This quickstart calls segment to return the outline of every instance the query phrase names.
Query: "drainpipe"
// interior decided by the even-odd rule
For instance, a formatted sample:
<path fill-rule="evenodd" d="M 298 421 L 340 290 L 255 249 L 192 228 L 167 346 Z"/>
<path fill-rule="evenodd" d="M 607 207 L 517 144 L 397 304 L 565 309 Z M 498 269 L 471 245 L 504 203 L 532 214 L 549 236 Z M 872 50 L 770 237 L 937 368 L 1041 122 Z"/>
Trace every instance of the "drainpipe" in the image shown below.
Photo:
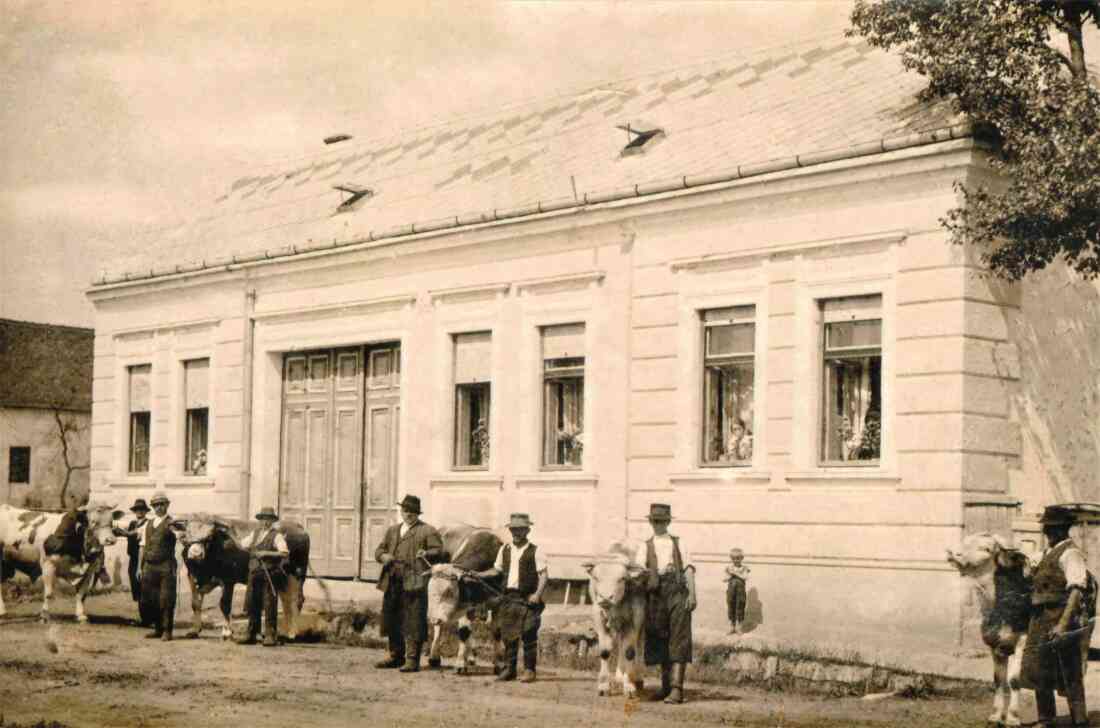
<path fill-rule="evenodd" d="M 245 321 L 242 381 L 242 409 L 240 486 L 240 518 L 250 519 L 252 418 L 253 362 L 254 355 L 253 348 L 255 322 L 253 316 L 255 306 L 256 292 L 254 288 L 249 287 L 246 279 L 246 289 L 244 297 L 244 307 Z"/>

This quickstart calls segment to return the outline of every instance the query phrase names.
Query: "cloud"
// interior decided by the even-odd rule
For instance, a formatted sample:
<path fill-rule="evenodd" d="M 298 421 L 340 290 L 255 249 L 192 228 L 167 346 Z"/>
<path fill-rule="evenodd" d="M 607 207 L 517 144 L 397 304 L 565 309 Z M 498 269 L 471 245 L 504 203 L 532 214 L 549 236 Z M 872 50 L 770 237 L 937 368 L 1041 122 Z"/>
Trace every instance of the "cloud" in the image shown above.
<path fill-rule="evenodd" d="M 7 195 L 14 224 L 81 224 L 93 227 L 130 227 L 157 224 L 168 211 L 158 202 L 155 195 L 148 195 L 129 187 L 105 185 L 100 181 L 89 180 L 84 182 L 61 182 L 30 185 L 12 190 Z"/>

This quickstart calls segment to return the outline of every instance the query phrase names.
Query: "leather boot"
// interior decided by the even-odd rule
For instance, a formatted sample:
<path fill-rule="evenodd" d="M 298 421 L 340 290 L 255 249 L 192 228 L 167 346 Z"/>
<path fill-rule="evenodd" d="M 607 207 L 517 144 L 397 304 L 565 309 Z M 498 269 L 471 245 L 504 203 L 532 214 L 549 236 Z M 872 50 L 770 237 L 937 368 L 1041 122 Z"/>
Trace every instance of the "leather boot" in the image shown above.
<path fill-rule="evenodd" d="M 1073 727 L 1078 728 L 1088 726 L 1089 722 L 1086 706 L 1085 693 L 1082 681 L 1068 687 L 1067 698 Z"/>
<path fill-rule="evenodd" d="M 386 659 L 375 664 L 375 667 L 379 669 L 392 669 L 402 667 L 404 663 L 404 654 L 397 654 L 391 651 Z"/>
<path fill-rule="evenodd" d="M 515 680 L 517 676 L 518 646 L 518 640 L 505 644 L 505 651 L 500 672 L 496 678 L 496 682 L 505 682 Z"/>
<path fill-rule="evenodd" d="M 661 664 L 661 686 L 659 692 L 655 693 L 654 700 L 659 701 L 663 700 L 669 696 L 671 689 L 671 679 L 670 677 L 671 665 L 667 663 Z"/>
<path fill-rule="evenodd" d="M 405 651 L 405 661 L 403 666 L 399 668 L 399 672 L 406 673 L 418 672 L 420 668 L 419 664 L 421 645 L 418 641 L 406 640 Z"/>
<path fill-rule="evenodd" d="M 1041 728 L 1046 728 L 1055 724 L 1056 718 L 1056 706 L 1054 692 L 1050 690 L 1036 690 L 1035 694 L 1037 713 L 1037 720 L 1036 724 Z"/>
<path fill-rule="evenodd" d="M 672 704 L 679 704 L 684 702 L 683 688 L 685 668 L 685 663 L 679 662 L 672 664 L 670 680 L 671 686 L 669 694 L 664 700 L 665 703 Z"/>

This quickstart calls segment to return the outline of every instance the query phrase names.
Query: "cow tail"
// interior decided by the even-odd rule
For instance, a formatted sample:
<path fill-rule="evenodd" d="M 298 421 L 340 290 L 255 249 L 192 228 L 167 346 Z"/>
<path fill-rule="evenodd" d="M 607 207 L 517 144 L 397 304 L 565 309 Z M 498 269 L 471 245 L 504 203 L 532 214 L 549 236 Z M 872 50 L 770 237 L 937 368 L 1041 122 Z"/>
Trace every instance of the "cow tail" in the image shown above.
<path fill-rule="evenodd" d="M 318 583 L 324 595 L 325 603 L 325 610 L 328 615 L 333 613 L 331 593 L 325 581 L 319 576 L 316 573 L 312 566 L 311 561 L 307 560 L 306 565 L 306 569 Z M 300 584 L 304 595 L 304 574 Z"/>

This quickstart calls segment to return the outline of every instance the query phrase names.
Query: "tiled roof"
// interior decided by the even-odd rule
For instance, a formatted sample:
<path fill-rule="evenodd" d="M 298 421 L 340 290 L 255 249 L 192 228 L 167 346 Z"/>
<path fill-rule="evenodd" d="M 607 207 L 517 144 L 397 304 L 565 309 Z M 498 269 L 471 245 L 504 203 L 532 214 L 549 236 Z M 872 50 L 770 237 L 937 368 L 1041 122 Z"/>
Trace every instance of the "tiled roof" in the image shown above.
<path fill-rule="evenodd" d="M 94 346 L 94 331 L 91 329 L 0 319 L 0 407 L 33 407 L 50 408 L 56 406 L 65 410 L 91 411 Z"/>
<path fill-rule="evenodd" d="M 944 105 L 930 107 L 916 103 L 915 95 L 925 82 L 919 75 L 904 72 L 898 60 L 857 40 L 838 35 L 705 62 L 636 78 L 600 84 L 574 94 L 522 104 L 383 139 L 367 139 L 336 123 L 332 130 L 353 134 L 353 140 L 321 148 L 312 156 L 255 170 L 237 180 L 195 220 L 161 232 L 127 252 L 125 261 L 96 282 L 122 280 L 122 270 L 143 278 L 230 260 L 237 256 L 368 239 L 372 234 L 399 226 L 498 210 L 693 175 L 701 175 L 758 162 L 847 147 L 921 131 L 944 128 L 958 122 Z M 661 127 L 666 135 L 639 155 L 620 156 L 629 136 L 616 126 L 640 121 Z M 340 183 L 369 189 L 374 192 L 345 211 L 336 212 L 348 194 L 332 188 Z"/>

